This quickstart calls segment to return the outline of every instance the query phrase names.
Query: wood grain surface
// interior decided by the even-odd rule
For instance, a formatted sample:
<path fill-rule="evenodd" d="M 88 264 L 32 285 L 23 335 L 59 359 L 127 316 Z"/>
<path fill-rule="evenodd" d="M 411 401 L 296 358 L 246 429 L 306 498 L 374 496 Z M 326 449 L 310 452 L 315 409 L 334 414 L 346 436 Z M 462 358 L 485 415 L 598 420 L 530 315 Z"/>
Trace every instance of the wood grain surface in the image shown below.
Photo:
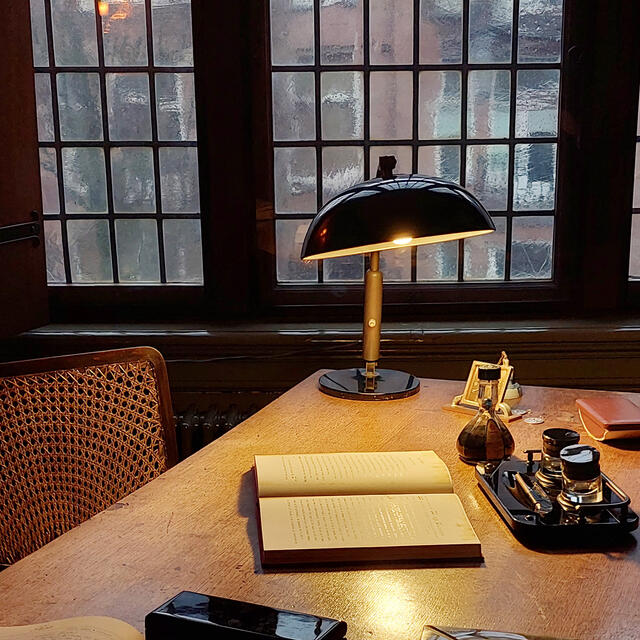
<path fill-rule="evenodd" d="M 614 638 L 620 640 L 640 637 L 640 559 L 635 533 L 605 550 L 537 550 L 524 547 L 511 534 L 476 485 L 473 469 L 458 460 L 454 441 L 467 418 L 442 411 L 441 406 L 462 391 L 463 383 L 423 379 L 421 393 L 405 400 L 375 403 L 340 400 L 321 394 L 316 388 L 318 374 L 314 374 L 235 429 L 127 498 L 0 573 L 0 624 L 17 625 L 76 615 L 105 615 L 119 617 L 142 630 L 146 613 L 184 589 L 343 619 L 349 624 L 349 640 L 401 638 L 419 640 L 423 624 L 483 627 L 573 638 Z M 263 571 L 259 562 L 252 467 L 253 454 L 433 449 L 444 459 L 452 474 L 455 488 L 482 543 L 485 560 L 480 565 L 392 564 L 324 567 Z M 575 428 L 589 441 L 578 421 L 574 399 L 599 393 L 525 386 L 521 406 L 545 418 L 544 424 L 530 425 L 520 421 L 510 424 L 518 452 L 538 445 L 542 429 L 554 426 Z M 629 443 L 618 446 L 600 444 L 603 470 L 629 493 L 636 508 L 640 507 L 640 445 Z M 639 402 L 640 394 L 625 394 Z"/>

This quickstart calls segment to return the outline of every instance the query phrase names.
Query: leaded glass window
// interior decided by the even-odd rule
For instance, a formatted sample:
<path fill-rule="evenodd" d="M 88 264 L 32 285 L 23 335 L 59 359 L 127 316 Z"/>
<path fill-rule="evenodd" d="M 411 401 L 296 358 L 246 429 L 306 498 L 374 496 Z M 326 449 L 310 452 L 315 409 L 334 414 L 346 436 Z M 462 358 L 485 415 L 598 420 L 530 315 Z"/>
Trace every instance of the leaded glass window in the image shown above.
<path fill-rule="evenodd" d="M 347 283 L 363 279 L 364 259 L 359 255 L 303 265 L 298 256 L 309 222 L 325 202 L 345 188 L 375 175 L 379 155 L 396 155 L 399 173 L 417 172 L 462 183 L 492 212 L 497 233 L 462 241 L 382 252 L 381 265 L 387 281 L 412 282 L 551 280 L 553 273 L 554 229 L 563 0 L 270 0 L 271 74 L 273 125 L 276 259 L 276 279 L 282 284 Z"/>
<path fill-rule="evenodd" d="M 90 284 L 202 283 L 202 264 L 191 11 L 191 0 L 30 0 L 48 277 L 50 283 Z"/>

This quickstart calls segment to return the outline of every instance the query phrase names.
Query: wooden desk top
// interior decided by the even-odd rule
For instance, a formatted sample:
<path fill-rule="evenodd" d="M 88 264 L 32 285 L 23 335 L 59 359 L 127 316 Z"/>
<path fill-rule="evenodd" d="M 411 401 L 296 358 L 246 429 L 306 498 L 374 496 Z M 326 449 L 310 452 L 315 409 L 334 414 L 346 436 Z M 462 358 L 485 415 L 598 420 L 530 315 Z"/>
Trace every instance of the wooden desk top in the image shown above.
<path fill-rule="evenodd" d="M 423 623 L 500 629 L 577 638 L 640 638 L 640 553 L 634 535 L 609 552 L 539 552 L 527 549 L 514 538 L 476 485 L 473 469 L 458 461 L 454 441 L 467 418 L 442 411 L 440 407 L 461 391 L 464 383 L 424 379 L 418 396 L 393 402 L 356 402 L 330 398 L 316 390 L 317 373 L 218 440 L 130 496 L 0 574 L 0 625 L 23 624 L 76 615 L 107 615 L 121 618 L 142 630 L 145 614 L 181 590 L 195 591 L 347 620 L 349 640 L 419 639 Z M 411 565 L 263 572 L 259 560 L 251 467 L 254 454 L 309 452 L 432 449 L 442 457 L 452 473 L 455 488 L 482 543 L 485 563 L 474 567 L 442 567 Z M 521 406 L 547 417 L 543 425 L 530 425 L 518 420 L 510 425 L 518 451 L 538 446 L 541 430 L 553 426 L 567 426 L 582 432 L 573 401 L 598 392 L 525 387 Z M 629 493 L 637 510 L 640 506 L 640 445 L 622 448 L 600 445 L 603 469 Z"/>

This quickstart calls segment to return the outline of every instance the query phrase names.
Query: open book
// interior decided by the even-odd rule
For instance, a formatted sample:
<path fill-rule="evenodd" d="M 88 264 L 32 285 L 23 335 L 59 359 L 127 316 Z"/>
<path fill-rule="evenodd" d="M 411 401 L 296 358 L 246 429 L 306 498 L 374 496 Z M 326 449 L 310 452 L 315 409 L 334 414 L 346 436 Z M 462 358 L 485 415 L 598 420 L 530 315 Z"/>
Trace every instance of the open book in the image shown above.
<path fill-rule="evenodd" d="M 114 618 L 98 616 L 65 619 L 25 626 L 0 627 L 0 640 L 143 640 L 143 635 L 127 623 Z"/>
<path fill-rule="evenodd" d="M 311 562 L 464 558 L 481 559 L 480 543 L 452 486 L 451 478 L 445 463 L 432 451 L 410 451 L 404 452 L 343 453 L 255 456 L 255 470 L 261 538 L 261 557 L 263 564 L 289 564 Z"/>

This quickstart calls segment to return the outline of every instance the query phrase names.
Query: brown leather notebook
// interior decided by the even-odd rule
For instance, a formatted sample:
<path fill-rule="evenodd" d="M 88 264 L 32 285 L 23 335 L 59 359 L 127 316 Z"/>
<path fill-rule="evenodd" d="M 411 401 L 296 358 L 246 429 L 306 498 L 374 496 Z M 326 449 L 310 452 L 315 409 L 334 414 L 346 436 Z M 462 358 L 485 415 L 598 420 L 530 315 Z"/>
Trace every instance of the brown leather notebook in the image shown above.
<path fill-rule="evenodd" d="M 640 407 L 623 396 L 604 396 L 599 397 L 576 400 L 580 418 L 585 429 L 593 438 L 599 441 L 606 441 L 614 439 L 633 438 L 640 438 Z"/>

